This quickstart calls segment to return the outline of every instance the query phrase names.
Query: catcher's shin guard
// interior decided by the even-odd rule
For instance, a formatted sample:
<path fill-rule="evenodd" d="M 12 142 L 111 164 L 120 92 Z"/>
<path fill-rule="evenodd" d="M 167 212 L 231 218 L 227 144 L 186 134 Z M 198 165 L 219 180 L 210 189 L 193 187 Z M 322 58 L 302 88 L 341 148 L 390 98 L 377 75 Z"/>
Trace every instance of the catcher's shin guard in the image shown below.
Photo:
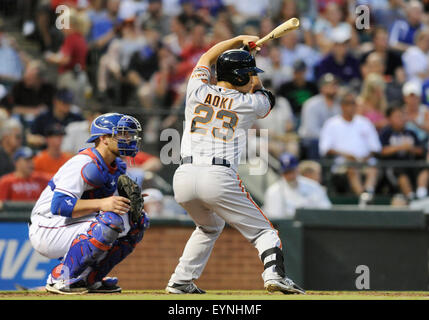
<path fill-rule="evenodd" d="M 119 233 L 124 230 L 124 226 L 122 218 L 117 214 L 110 212 L 103 212 L 96 217 L 97 221 L 92 223 L 87 233 L 88 234 L 81 234 L 73 241 L 69 250 L 63 262 L 63 266 L 61 270 L 61 278 L 66 279 L 73 279 L 78 278 L 88 267 L 97 263 L 112 247 L 118 237 Z"/>
<path fill-rule="evenodd" d="M 91 285 L 95 283 L 103 280 L 113 268 L 123 260 L 133 251 L 136 246 L 142 239 L 145 231 L 149 226 L 149 220 L 147 216 L 143 213 L 141 217 L 137 223 L 131 229 L 126 236 L 120 238 L 115 241 L 105 257 L 94 266 L 92 271 L 89 274 L 87 280 L 88 285 Z"/>

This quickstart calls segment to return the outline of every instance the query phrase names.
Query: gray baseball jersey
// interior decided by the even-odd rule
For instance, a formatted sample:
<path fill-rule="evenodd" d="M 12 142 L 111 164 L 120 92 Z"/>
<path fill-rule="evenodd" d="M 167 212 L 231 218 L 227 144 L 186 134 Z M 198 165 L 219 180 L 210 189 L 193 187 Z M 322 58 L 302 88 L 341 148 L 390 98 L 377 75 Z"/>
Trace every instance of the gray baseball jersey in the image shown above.
<path fill-rule="evenodd" d="M 236 171 L 242 150 L 245 146 L 247 131 L 257 119 L 267 116 L 271 108 L 269 99 L 261 92 L 243 94 L 238 91 L 210 84 L 210 69 L 205 66 L 197 66 L 192 73 L 187 89 L 185 116 L 185 125 L 182 141 L 181 152 L 182 158 L 192 156 L 192 163 L 183 164 L 176 170 L 173 181 L 173 187 L 176 201 L 185 209 L 196 224 L 196 228 L 186 245 L 182 256 L 169 283 L 185 283 L 199 278 L 207 262 L 215 242 L 222 231 L 226 222 L 237 230 L 256 247 L 260 255 L 265 251 L 274 247 L 281 247 L 281 242 L 277 232 L 246 190 Z M 264 281 L 282 278 L 276 273 L 274 266 L 265 269 L 262 275 Z M 213 157 L 227 160 L 232 166 L 213 165 Z M 275 259 L 275 253 L 264 258 L 263 264 Z"/>

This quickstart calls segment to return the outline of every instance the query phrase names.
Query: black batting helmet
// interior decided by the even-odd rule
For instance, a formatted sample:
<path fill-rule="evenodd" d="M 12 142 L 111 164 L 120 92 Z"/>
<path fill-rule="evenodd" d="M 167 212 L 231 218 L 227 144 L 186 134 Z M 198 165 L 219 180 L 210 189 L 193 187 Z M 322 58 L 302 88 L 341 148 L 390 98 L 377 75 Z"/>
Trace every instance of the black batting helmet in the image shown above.
<path fill-rule="evenodd" d="M 241 86 L 245 85 L 249 82 L 250 78 L 249 73 L 253 75 L 264 71 L 256 67 L 256 63 L 254 57 L 247 51 L 239 49 L 233 49 L 223 52 L 218 58 L 216 64 L 216 72 L 218 81 L 225 81 L 237 86 Z"/>

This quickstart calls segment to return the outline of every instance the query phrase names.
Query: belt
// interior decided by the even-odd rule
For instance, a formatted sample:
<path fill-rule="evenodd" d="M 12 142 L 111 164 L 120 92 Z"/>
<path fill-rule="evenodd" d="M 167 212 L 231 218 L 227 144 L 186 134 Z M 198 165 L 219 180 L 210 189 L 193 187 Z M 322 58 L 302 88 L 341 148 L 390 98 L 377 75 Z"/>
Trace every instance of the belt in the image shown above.
<path fill-rule="evenodd" d="M 213 159 L 212 157 L 212 165 L 217 165 L 221 166 L 230 167 L 231 166 L 229 161 L 225 159 L 219 158 L 214 157 Z M 181 164 L 192 164 L 193 162 L 193 158 L 192 156 L 188 156 L 181 159 Z"/>

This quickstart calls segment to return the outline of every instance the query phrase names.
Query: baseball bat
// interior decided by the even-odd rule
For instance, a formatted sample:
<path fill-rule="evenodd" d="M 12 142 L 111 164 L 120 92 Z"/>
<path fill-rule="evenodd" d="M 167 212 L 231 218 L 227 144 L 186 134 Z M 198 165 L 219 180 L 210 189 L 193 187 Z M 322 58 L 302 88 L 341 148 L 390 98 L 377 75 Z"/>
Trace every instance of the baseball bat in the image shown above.
<path fill-rule="evenodd" d="M 269 33 L 265 36 L 257 41 L 256 43 L 251 43 L 250 45 L 252 50 L 255 46 L 259 46 L 259 47 L 266 42 L 273 39 L 281 37 L 287 33 L 298 28 L 300 24 L 300 22 L 298 18 L 291 18 L 275 28 Z"/>

